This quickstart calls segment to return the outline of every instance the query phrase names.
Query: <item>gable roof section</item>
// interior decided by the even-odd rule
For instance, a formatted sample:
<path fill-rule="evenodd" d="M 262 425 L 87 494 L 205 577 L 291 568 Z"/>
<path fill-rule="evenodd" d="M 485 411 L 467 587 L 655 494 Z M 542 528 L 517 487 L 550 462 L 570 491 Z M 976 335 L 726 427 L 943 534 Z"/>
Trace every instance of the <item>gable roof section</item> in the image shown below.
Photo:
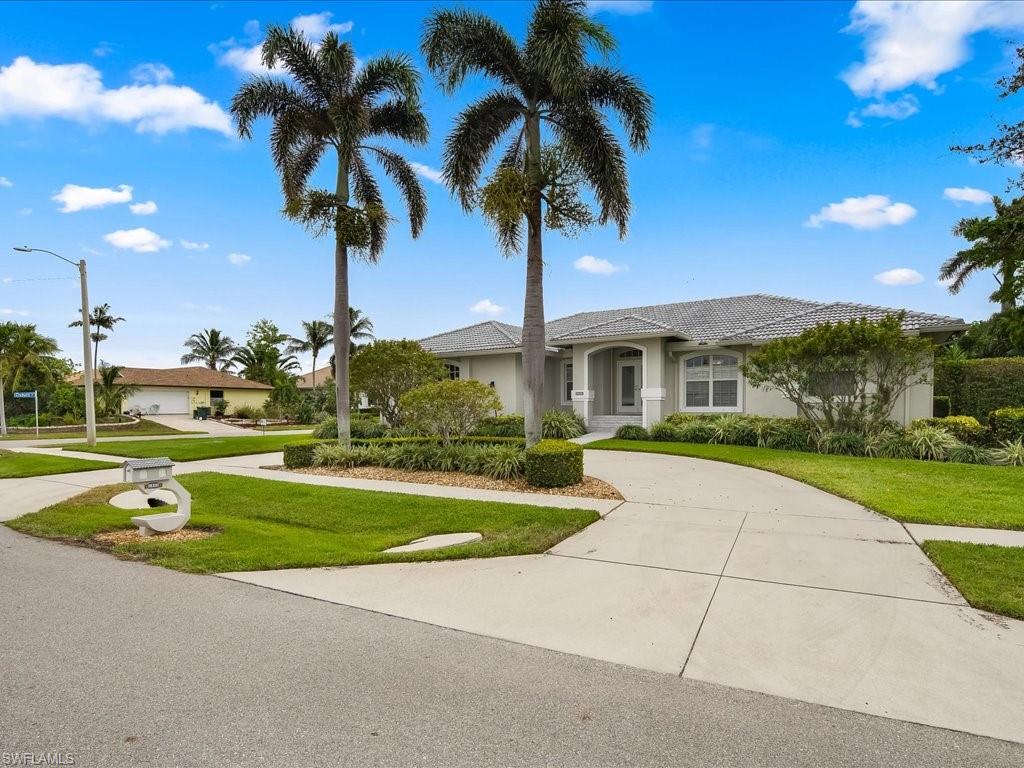
<path fill-rule="evenodd" d="M 553 320 L 546 324 L 547 343 L 556 345 L 589 339 L 661 335 L 700 343 L 727 342 L 741 343 L 795 335 L 817 324 L 869 317 L 876 320 L 902 310 L 847 302 L 824 303 L 764 294 L 748 295 L 628 308 L 585 312 Z M 419 342 L 427 349 L 440 354 L 453 354 L 486 351 L 517 350 L 521 344 L 521 331 L 519 327 L 493 321 L 481 323 L 428 337 Z M 907 310 L 903 326 L 906 331 L 943 331 L 967 328 L 962 319 Z"/>
<path fill-rule="evenodd" d="M 549 337 L 549 341 L 555 343 L 568 340 L 623 336 L 644 336 L 674 334 L 674 329 L 660 323 L 633 314 L 629 314 L 602 322 L 568 331 L 557 337 Z"/>
<path fill-rule="evenodd" d="M 273 390 L 272 386 L 259 382 L 245 379 L 223 371 L 214 370 L 201 366 L 159 369 L 124 367 L 116 383 L 143 386 L 197 388 L 236 389 Z M 71 383 L 81 386 L 85 374 L 79 373 L 70 378 Z"/>
<path fill-rule="evenodd" d="M 920 312 L 846 302 L 836 302 L 816 306 L 809 310 L 747 329 L 722 341 L 761 341 L 798 335 L 809 328 L 825 323 L 846 322 L 863 318 L 873 321 L 904 312 L 903 330 L 911 332 L 925 330 L 956 330 L 966 326 L 962 319 Z"/>
<path fill-rule="evenodd" d="M 518 349 L 521 345 L 522 331 L 520 327 L 490 320 L 473 325 L 434 335 L 420 340 L 420 344 L 426 349 L 437 354 L 477 351 Z"/>
<path fill-rule="evenodd" d="M 298 389 L 313 389 L 313 373 L 318 384 L 321 384 L 328 380 L 333 379 L 330 365 L 327 365 L 296 377 L 295 382 Z"/>

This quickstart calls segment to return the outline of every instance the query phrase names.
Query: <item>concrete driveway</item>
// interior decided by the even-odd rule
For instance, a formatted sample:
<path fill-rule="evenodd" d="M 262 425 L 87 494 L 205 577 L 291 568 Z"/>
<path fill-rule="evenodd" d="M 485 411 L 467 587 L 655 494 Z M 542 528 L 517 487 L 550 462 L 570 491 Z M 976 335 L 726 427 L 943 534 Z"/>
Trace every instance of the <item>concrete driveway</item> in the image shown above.
<path fill-rule="evenodd" d="M 627 500 L 592 526 L 543 555 L 469 561 L 223 574 L 226 578 L 447 627 L 675 675 L 863 712 L 1024 742 L 1024 623 L 972 610 L 923 554 L 903 526 L 857 505 L 796 482 L 758 470 L 680 457 L 587 451 L 587 472 L 615 484 Z"/>

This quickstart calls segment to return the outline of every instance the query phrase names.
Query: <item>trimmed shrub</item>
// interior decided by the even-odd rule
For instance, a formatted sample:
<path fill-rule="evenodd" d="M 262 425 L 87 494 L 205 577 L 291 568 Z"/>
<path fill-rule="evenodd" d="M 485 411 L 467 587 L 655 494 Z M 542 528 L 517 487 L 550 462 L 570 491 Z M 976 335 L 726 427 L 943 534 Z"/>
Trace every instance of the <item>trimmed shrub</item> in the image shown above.
<path fill-rule="evenodd" d="M 459 380 L 445 380 L 428 383 L 404 393 L 400 399 L 400 409 L 404 421 L 428 434 L 441 436 L 444 442 L 470 434 L 479 422 L 489 414 L 502 410 L 501 401 L 496 392 L 485 384 L 471 379 Z"/>
<path fill-rule="evenodd" d="M 696 443 L 710 443 L 713 436 L 714 431 L 707 421 L 698 419 L 695 420 L 685 421 L 676 427 L 677 440 L 681 442 Z"/>
<path fill-rule="evenodd" d="M 324 444 L 324 440 L 308 439 L 285 444 L 283 447 L 284 461 L 285 466 L 289 468 L 297 468 L 313 466 L 315 457 L 315 452 L 317 447 Z"/>
<path fill-rule="evenodd" d="M 752 446 L 757 444 L 756 417 L 745 416 L 738 414 L 721 414 L 709 418 L 706 423 L 711 431 L 711 443 Z"/>
<path fill-rule="evenodd" d="M 324 442 L 314 446 L 312 466 L 321 467 L 335 467 L 346 468 L 359 466 L 365 461 L 364 454 L 366 449 L 354 448 L 349 448 L 333 442 Z"/>
<path fill-rule="evenodd" d="M 319 439 L 337 439 L 338 435 L 338 431 L 337 418 L 333 416 L 326 418 L 317 425 L 312 432 L 312 437 Z"/>
<path fill-rule="evenodd" d="M 933 415 L 937 418 L 943 418 L 951 415 L 951 401 L 949 396 L 935 396 L 933 399 Z"/>
<path fill-rule="evenodd" d="M 615 434 L 615 438 L 626 440 L 646 440 L 650 438 L 649 432 L 640 425 L 630 424 L 619 426 Z"/>
<path fill-rule="evenodd" d="M 580 445 L 560 440 L 543 440 L 526 450 L 525 471 L 527 482 L 531 485 L 541 487 L 562 487 L 581 483 L 583 476 L 583 449 Z"/>
<path fill-rule="evenodd" d="M 581 417 L 572 410 L 551 410 L 544 413 L 542 421 L 542 434 L 544 439 L 569 439 L 578 437 L 586 433 L 586 427 Z"/>
<path fill-rule="evenodd" d="M 484 474 L 493 479 L 500 480 L 509 480 L 520 477 L 523 473 L 526 460 L 526 453 L 521 447 L 513 445 L 497 445 L 483 449 L 483 454 L 481 462 Z"/>
<path fill-rule="evenodd" d="M 930 426 L 944 429 L 954 436 L 959 441 L 977 446 L 984 446 L 990 442 L 990 432 L 972 416 L 949 416 L 915 420 L 911 425 L 911 429 L 921 426 Z"/>
<path fill-rule="evenodd" d="M 988 417 L 989 426 L 995 439 L 1002 442 L 1024 439 L 1024 407 L 1017 408 L 1001 408 L 994 411 Z"/>
<path fill-rule="evenodd" d="M 386 437 L 390 434 L 387 426 L 380 423 L 377 417 L 354 414 L 350 418 L 350 436 L 354 439 L 370 439 Z M 338 438 L 337 420 L 335 416 L 329 416 L 319 423 L 314 429 L 312 434 L 314 438 L 325 439 L 334 439 Z"/>
<path fill-rule="evenodd" d="M 242 405 L 235 408 L 232 416 L 240 419 L 253 420 L 261 418 L 263 413 L 261 409 L 248 405 Z"/>
<path fill-rule="evenodd" d="M 951 398 L 951 413 L 973 416 L 980 421 L 984 421 L 992 411 L 1008 407 L 1024 407 L 1024 357 L 1006 358 L 984 358 L 959 361 L 936 361 L 934 372 L 934 391 L 936 396 Z"/>
<path fill-rule="evenodd" d="M 996 463 L 1011 466 L 1024 466 L 1024 440 L 1018 439 L 1014 441 L 1005 441 L 991 453 Z"/>
<path fill-rule="evenodd" d="M 661 421 L 651 425 L 649 432 L 650 439 L 658 441 L 674 441 L 678 440 L 678 429 L 674 426 L 664 421 Z"/>
<path fill-rule="evenodd" d="M 509 414 L 511 415 L 493 416 L 487 417 L 479 421 L 471 433 L 476 436 L 515 437 L 525 437 L 524 417 L 519 414 Z"/>
<path fill-rule="evenodd" d="M 806 419 L 774 417 L 760 419 L 754 426 L 757 446 L 781 449 L 786 450 L 809 451 L 816 445 L 816 427 Z"/>

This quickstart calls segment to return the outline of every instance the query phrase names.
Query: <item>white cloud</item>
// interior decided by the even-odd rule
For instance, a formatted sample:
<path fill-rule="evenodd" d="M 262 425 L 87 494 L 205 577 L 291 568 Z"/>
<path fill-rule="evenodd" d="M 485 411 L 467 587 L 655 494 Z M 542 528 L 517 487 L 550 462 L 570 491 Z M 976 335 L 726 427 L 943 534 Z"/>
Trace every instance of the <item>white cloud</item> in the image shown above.
<path fill-rule="evenodd" d="M 614 264 L 606 259 L 595 257 L 591 255 L 584 255 L 574 261 L 573 265 L 576 270 L 592 274 L 609 275 L 625 270 L 624 266 Z"/>
<path fill-rule="evenodd" d="M 486 298 L 479 301 L 470 307 L 470 312 L 492 316 L 497 316 L 506 312 L 507 308 L 496 304 L 488 298 Z"/>
<path fill-rule="evenodd" d="M 11 182 L 8 178 L 4 176 L 0 176 L 0 188 L 8 188 L 13 186 L 13 182 Z"/>
<path fill-rule="evenodd" d="M 252 260 L 249 255 L 241 253 L 236 253 L 232 252 L 227 255 L 227 260 L 234 265 L 243 265 L 248 263 Z"/>
<path fill-rule="evenodd" d="M 216 55 L 218 64 L 229 67 L 246 74 L 267 74 L 279 72 L 280 67 L 269 68 L 264 65 L 262 59 L 262 45 L 260 23 L 256 20 L 250 20 L 245 24 L 243 41 L 232 38 L 210 46 L 210 51 Z M 330 23 L 334 13 L 326 11 L 320 13 L 297 16 L 291 20 L 290 26 L 301 32 L 313 42 L 319 42 L 329 31 L 340 35 L 349 32 L 354 26 L 354 22 Z"/>
<path fill-rule="evenodd" d="M 592 14 L 605 12 L 622 15 L 635 15 L 645 13 L 651 10 L 653 6 L 653 0 L 587 0 L 587 11 Z"/>
<path fill-rule="evenodd" d="M 111 44 L 105 41 L 101 41 L 92 51 L 93 55 L 99 58 L 103 58 L 112 53 L 114 49 Z"/>
<path fill-rule="evenodd" d="M 62 204 L 60 211 L 66 213 L 104 207 L 108 205 L 126 203 L 132 200 L 133 186 L 122 184 L 115 188 L 93 188 L 72 184 L 67 184 L 57 193 L 51 199 Z"/>
<path fill-rule="evenodd" d="M 958 203 L 963 202 L 973 203 L 978 205 L 982 204 L 991 203 L 993 195 L 989 192 L 981 189 L 969 187 L 950 187 L 945 189 L 943 195 L 944 199 L 950 200 Z"/>
<path fill-rule="evenodd" d="M 712 145 L 716 126 L 710 123 L 704 123 L 696 126 L 690 132 L 690 142 L 693 147 L 703 150 L 710 149 Z"/>
<path fill-rule="evenodd" d="M 158 205 L 153 201 L 148 201 L 129 205 L 129 210 L 136 215 L 146 216 L 154 214 L 158 211 Z"/>
<path fill-rule="evenodd" d="M 149 253 L 156 252 L 170 246 L 171 242 L 162 238 L 154 232 L 146 228 L 137 228 L 129 230 L 118 230 L 104 235 L 103 239 L 115 248 L 132 251 L 138 253 Z"/>
<path fill-rule="evenodd" d="M 140 83 L 146 83 L 161 84 L 169 81 L 174 78 L 174 73 L 170 68 L 161 63 L 144 63 L 138 65 L 132 69 L 131 74 L 133 81 Z"/>
<path fill-rule="evenodd" d="M 442 172 L 427 165 L 417 162 L 409 162 L 415 172 L 419 175 L 431 181 L 439 184 L 443 184 L 443 176 Z"/>
<path fill-rule="evenodd" d="M 845 224 L 856 229 L 875 229 L 887 226 L 896 226 L 904 224 L 916 215 L 916 209 L 908 204 L 900 202 L 894 203 L 886 195 L 868 195 L 861 197 L 846 197 L 842 202 L 826 205 L 816 214 L 811 215 L 803 225 L 819 229 L 827 222 Z"/>
<path fill-rule="evenodd" d="M 209 244 L 205 242 L 200 242 L 183 239 L 180 242 L 181 247 L 187 250 L 206 250 L 209 248 Z"/>
<path fill-rule="evenodd" d="M 864 61 L 854 64 L 842 73 L 842 78 L 857 96 L 879 96 L 917 84 L 931 90 L 937 90 L 936 77 L 959 67 L 969 58 L 969 37 L 983 30 L 1024 30 L 1024 3 L 1000 2 L 993 0 L 926 0 L 879 2 L 859 0 L 851 11 L 851 21 L 844 31 L 864 36 Z"/>
<path fill-rule="evenodd" d="M 921 111 L 918 99 L 913 94 L 904 94 L 900 97 L 892 101 L 881 100 L 873 102 L 858 110 L 851 111 L 846 119 L 847 124 L 853 127 L 862 127 L 864 118 L 877 118 L 893 120 L 904 120 Z"/>
<path fill-rule="evenodd" d="M 18 210 L 18 215 L 27 216 L 31 215 L 33 211 L 32 208 L 25 207 Z"/>
<path fill-rule="evenodd" d="M 890 286 L 913 285 L 921 283 L 924 278 L 918 271 L 908 268 L 894 268 L 875 275 L 874 280 L 884 285 Z"/>
<path fill-rule="evenodd" d="M 206 129 L 233 136 L 231 118 L 218 104 L 189 87 L 164 84 L 135 83 L 117 88 L 108 88 L 103 84 L 101 73 L 90 65 L 81 63 L 54 65 L 39 63 L 20 55 L 10 65 L 0 68 L 0 120 L 23 118 L 36 119 L 55 117 L 85 124 L 112 122 L 132 125 L 138 133 L 164 134 L 195 128 Z"/>
<path fill-rule="evenodd" d="M 25 310 L 18 310 L 10 308 L 0 308 L 0 315 L 5 316 L 29 316 L 29 312 Z"/>

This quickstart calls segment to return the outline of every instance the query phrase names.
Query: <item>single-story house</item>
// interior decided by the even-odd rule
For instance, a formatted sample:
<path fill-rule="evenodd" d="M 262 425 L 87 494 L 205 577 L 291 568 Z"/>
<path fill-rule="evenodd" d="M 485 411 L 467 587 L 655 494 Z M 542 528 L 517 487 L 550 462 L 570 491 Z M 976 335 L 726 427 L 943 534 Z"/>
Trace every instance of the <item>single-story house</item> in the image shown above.
<path fill-rule="evenodd" d="M 314 389 L 314 380 L 317 387 L 318 386 L 333 378 L 333 375 L 330 364 L 316 369 L 308 373 L 304 373 L 296 377 L 295 381 L 297 388 L 301 391 L 311 390 Z"/>
<path fill-rule="evenodd" d="M 138 386 L 138 392 L 125 398 L 121 409 L 126 411 L 136 407 L 145 412 L 164 414 L 192 414 L 195 409 L 204 406 L 209 407 L 212 400 L 223 399 L 228 403 L 227 414 L 242 406 L 260 408 L 264 406 L 273 387 L 263 383 L 242 378 L 229 373 L 200 366 L 163 369 L 124 367 L 116 382 Z M 70 380 L 81 387 L 84 375 L 78 374 Z"/>
<path fill-rule="evenodd" d="M 546 323 L 545 409 L 571 408 L 581 415 L 592 430 L 613 429 L 628 422 L 648 426 L 673 412 L 714 413 L 736 412 L 770 416 L 796 416 L 796 406 L 777 391 L 755 388 L 745 382 L 740 366 L 751 352 L 769 340 L 794 335 L 821 323 L 865 318 L 880 319 L 901 310 L 846 302 L 825 303 L 763 294 L 758 294 L 639 307 L 583 312 Z M 430 336 L 419 343 L 442 358 L 451 378 L 472 378 L 495 388 L 508 412 L 522 413 L 521 327 L 492 320 Z M 929 336 L 939 343 L 967 326 L 963 319 L 905 310 L 904 332 Z M 902 423 L 933 415 L 932 384 L 913 385 L 896 404 L 892 417 Z"/>

